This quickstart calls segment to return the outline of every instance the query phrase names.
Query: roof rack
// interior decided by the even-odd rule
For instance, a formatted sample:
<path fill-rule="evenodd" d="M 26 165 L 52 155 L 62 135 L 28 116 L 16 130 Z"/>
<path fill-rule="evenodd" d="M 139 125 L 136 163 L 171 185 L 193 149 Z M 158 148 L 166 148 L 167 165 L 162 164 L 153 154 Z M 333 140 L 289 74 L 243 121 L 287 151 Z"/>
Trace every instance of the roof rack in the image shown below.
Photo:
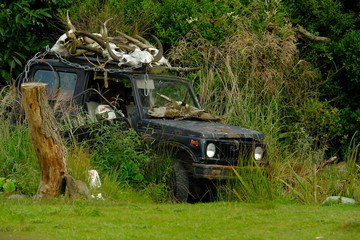
<path fill-rule="evenodd" d="M 140 64 L 135 66 L 123 65 L 119 66 L 116 62 L 90 56 L 73 56 L 67 57 L 63 56 L 58 53 L 51 50 L 49 46 L 46 46 L 44 51 L 39 52 L 34 55 L 27 63 L 24 67 L 23 72 L 18 76 L 17 81 L 23 74 L 25 81 L 28 81 L 27 78 L 30 67 L 34 64 L 40 62 L 44 62 L 44 58 L 51 59 L 57 59 L 64 64 L 74 68 L 82 69 L 86 71 L 104 72 L 111 73 L 126 73 L 149 74 L 165 74 L 168 72 L 182 72 L 195 71 L 200 70 L 200 67 L 176 67 L 158 66 L 154 67 L 149 64 Z"/>
<path fill-rule="evenodd" d="M 124 65 L 118 66 L 117 62 L 107 60 L 91 56 L 76 56 L 64 57 L 57 53 L 51 51 L 47 54 L 47 58 L 58 59 L 65 64 L 71 66 L 78 68 L 81 68 L 85 70 L 102 71 L 106 71 L 110 73 L 120 72 L 133 73 L 163 74 L 167 72 L 182 72 L 195 71 L 200 70 L 200 67 L 177 67 L 157 66 L 153 66 L 145 63 L 133 66 L 129 65 Z"/>

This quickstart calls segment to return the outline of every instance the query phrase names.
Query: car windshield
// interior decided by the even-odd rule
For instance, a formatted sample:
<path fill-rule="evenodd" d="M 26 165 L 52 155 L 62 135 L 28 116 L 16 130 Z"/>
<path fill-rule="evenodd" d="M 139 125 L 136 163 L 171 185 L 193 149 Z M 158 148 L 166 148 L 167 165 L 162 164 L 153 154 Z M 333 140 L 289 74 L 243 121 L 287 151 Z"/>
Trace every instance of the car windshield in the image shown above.
<path fill-rule="evenodd" d="M 142 107 L 146 109 L 154 108 L 158 107 L 165 106 L 174 101 L 181 103 L 185 101 L 187 105 L 199 108 L 198 102 L 194 99 L 194 96 L 189 86 L 186 82 L 181 81 L 172 79 L 167 79 L 156 77 L 150 77 L 139 76 L 136 80 L 136 86 L 139 94 Z"/>

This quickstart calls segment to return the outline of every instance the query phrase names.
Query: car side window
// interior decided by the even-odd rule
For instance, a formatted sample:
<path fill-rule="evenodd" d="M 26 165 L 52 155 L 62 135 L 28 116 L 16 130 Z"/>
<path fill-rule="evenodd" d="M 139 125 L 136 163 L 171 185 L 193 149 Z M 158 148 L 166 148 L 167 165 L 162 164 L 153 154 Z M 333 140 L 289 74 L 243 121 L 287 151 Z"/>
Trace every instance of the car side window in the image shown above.
<path fill-rule="evenodd" d="M 47 89 L 49 99 L 65 99 L 63 100 L 70 99 L 73 95 L 74 93 L 77 80 L 77 74 L 75 73 L 63 72 L 59 72 L 48 70 L 39 70 L 35 72 L 34 79 L 35 82 L 40 82 L 48 84 Z"/>

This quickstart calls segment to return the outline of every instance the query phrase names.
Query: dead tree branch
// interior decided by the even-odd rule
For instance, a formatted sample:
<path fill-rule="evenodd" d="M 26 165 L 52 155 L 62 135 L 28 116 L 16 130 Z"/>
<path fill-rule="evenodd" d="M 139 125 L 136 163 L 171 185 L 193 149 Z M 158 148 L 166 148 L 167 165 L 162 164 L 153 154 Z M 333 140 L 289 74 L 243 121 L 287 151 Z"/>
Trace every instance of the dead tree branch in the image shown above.
<path fill-rule="evenodd" d="M 303 27 L 299 25 L 298 25 L 292 29 L 296 32 L 298 32 L 302 34 L 302 35 L 311 40 L 321 42 L 327 42 L 331 41 L 331 39 L 326 37 L 317 36 L 313 34 L 308 31 Z"/>

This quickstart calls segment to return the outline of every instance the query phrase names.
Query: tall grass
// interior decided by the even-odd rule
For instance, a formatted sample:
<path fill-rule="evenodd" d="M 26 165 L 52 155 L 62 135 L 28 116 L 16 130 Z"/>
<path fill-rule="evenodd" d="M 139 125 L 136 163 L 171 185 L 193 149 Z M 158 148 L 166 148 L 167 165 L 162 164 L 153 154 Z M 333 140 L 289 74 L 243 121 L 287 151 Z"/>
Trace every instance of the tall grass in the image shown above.
<path fill-rule="evenodd" d="M 222 117 L 225 123 L 246 127 L 263 132 L 268 146 L 269 164 L 266 173 L 259 168 L 254 171 L 239 170 L 236 174 L 236 182 L 228 185 L 227 193 L 242 201 L 253 201 L 257 199 L 290 199 L 305 203 L 322 201 L 326 196 L 344 194 L 349 197 L 356 197 L 358 181 L 358 143 L 351 146 L 349 152 L 345 158 L 338 158 L 342 163 L 327 160 L 331 157 L 327 155 L 328 145 L 332 131 L 328 125 L 316 130 L 317 122 L 308 122 L 312 110 L 306 109 L 310 106 L 315 106 L 319 102 L 318 89 L 319 85 L 317 81 L 319 74 L 309 63 L 301 59 L 296 46 L 297 36 L 291 29 L 291 25 L 287 24 L 280 25 L 270 29 L 267 25 L 255 30 L 254 25 L 258 24 L 257 20 L 246 17 L 240 18 L 232 36 L 228 37 L 221 46 L 214 46 L 204 38 L 199 37 L 197 32 L 192 32 L 186 37 L 180 40 L 179 45 L 173 48 L 169 55 L 175 60 L 192 59 L 187 54 L 196 52 L 202 60 L 202 68 L 199 74 L 193 76 L 193 83 L 200 95 L 203 107 Z M 318 114 L 323 109 L 314 107 L 314 113 Z"/>
<path fill-rule="evenodd" d="M 12 87 L 5 87 L 0 92 L 0 168 L 0 177 L 4 177 L 15 182 L 15 186 L 17 187 L 17 191 L 26 194 L 33 194 L 36 192 L 39 179 L 39 169 L 36 156 L 33 148 L 28 130 L 25 125 L 19 124 L 10 124 L 10 115 L 9 110 L 13 105 L 15 101 L 15 93 Z"/>
<path fill-rule="evenodd" d="M 274 201 L 274 190 L 271 181 L 271 179 L 268 175 L 267 170 L 258 166 L 251 168 L 245 168 L 245 167 L 237 169 L 233 168 L 235 174 L 235 178 L 227 181 L 226 184 L 223 183 L 217 186 L 217 198 L 220 200 L 234 201 L 235 200 L 246 202 L 259 202 Z"/>
<path fill-rule="evenodd" d="M 25 194 L 33 194 L 36 192 L 39 180 L 39 169 L 37 160 L 31 141 L 28 130 L 25 126 L 19 125 L 13 126 L 7 121 L 2 120 L 0 123 L 0 176 L 14 181 L 18 191 Z"/>

